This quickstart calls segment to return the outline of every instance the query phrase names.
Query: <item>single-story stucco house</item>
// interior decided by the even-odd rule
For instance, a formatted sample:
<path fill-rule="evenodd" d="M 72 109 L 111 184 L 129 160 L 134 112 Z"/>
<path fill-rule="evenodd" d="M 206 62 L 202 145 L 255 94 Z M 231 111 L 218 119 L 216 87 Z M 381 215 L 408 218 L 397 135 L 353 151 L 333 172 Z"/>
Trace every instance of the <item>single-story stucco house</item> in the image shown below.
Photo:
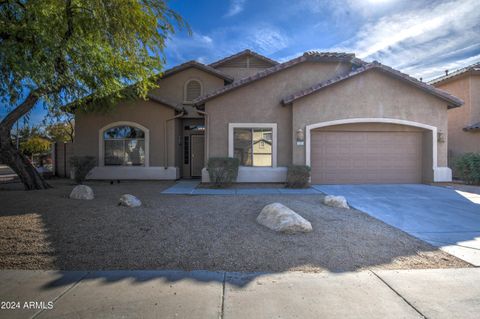
<path fill-rule="evenodd" d="M 119 103 L 113 112 L 107 114 L 75 112 L 76 132 L 73 154 L 95 156 L 99 163 L 90 174 L 90 179 L 160 179 L 199 178 L 209 181 L 205 163 L 211 157 L 236 157 L 241 161 L 237 182 L 285 182 L 287 166 L 293 164 L 309 165 L 312 169 L 311 182 L 325 184 L 362 183 L 416 183 L 451 180 L 451 171 L 447 166 L 447 110 L 461 106 L 463 101 L 441 90 L 377 62 L 367 63 L 348 53 L 307 52 L 282 64 L 248 49 L 208 65 L 193 61 L 182 64 L 164 72 L 157 89 L 151 91 L 148 99 Z"/>
<path fill-rule="evenodd" d="M 446 70 L 446 74 L 431 81 L 430 84 L 438 88 L 446 91 L 464 100 L 465 104 L 460 108 L 455 108 L 448 111 L 448 142 L 449 157 L 452 161 L 448 164 L 453 164 L 453 159 L 463 154 L 471 152 L 480 152 L 480 62 L 479 62 L 450 73 Z"/>

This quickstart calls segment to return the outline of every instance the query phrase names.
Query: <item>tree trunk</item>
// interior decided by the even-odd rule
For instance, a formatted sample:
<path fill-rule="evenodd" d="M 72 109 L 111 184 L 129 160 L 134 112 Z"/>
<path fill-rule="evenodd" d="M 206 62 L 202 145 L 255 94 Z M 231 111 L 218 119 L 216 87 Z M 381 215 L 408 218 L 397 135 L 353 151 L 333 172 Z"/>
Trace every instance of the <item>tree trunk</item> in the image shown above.
<path fill-rule="evenodd" d="M 16 174 L 18 175 L 26 190 L 43 189 L 51 188 L 50 186 L 38 172 L 35 168 L 31 163 L 28 158 L 15 148 L 11 142 L 9 136 L 4 136 L 0 136 L 0 157 L 1 161 L 15 171 Z"/>
<path fill-rule="evenodd" d="M 39 98 L 39 92 L 31 92 L 25 101 L 7 115 L 0 123 L 0 161 L 9 166 L 18 175 L 26 190 L 42 189 L 46 189 L 51 187 L 38 172 L 25 155 L 15 148 L 12 142 L 10 132 L 15 122 L 17 122 L 20 118 L 31 110 Z"/>

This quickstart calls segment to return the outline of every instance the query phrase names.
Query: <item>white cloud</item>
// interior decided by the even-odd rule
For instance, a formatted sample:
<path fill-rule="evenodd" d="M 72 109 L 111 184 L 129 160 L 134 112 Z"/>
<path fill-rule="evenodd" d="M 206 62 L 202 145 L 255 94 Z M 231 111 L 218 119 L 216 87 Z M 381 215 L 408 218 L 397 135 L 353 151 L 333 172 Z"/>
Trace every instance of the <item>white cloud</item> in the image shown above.
<path fill-rule="evenodd" d="M 266 54 L 272 53 L 287 47 L 289 43 L 289 39 L 278 30 L 273 28 L 267 27 L 263 27 L 255 30 L 251 36 L 254 48 Z"/>
<path fill-rule="evenodd" d="M 183 35 L 177 35 L 168 40 L 167 46 L 168 50 L 168 67 L 193 59 L 203 63 L 208 63 L 224 57 L 238 52 L 245 49 L 251 49 L 262 54 L 271 55 L 290 46 L 290 39 L 281 29 L 265 23 L 247 25 L 245 26 L 230 26 L 218 28 L 207 34 L 204 34 L 194 31 L 191 37 Z"/>
<path fill-rule="evenodd" d="M 463 0 L 429 4 L 414 10 L 406 10 L 381 17 L 365 24 L 361 27 L 354 37 L 340 44 L 343 49 L 353 51 L 361 58 L 372 60 L 376 59 L 383 63 L 399 69 L 414 76 L 427 78 L 439 73 L 438 69 L 442 70 L 458 63 L 452 61 L 459 60 L 470 52 L 479 52 L 480 48 L 474 45 L 480 43 L 480 2 L 476 0 Z"/>
<path fill-rule="evenodd" d="M 228 11 L 225 15 L 225 17 L 231 17 L 236 15 L 243 11 L 246 0 L 230 0 L 230 5 Z"/>

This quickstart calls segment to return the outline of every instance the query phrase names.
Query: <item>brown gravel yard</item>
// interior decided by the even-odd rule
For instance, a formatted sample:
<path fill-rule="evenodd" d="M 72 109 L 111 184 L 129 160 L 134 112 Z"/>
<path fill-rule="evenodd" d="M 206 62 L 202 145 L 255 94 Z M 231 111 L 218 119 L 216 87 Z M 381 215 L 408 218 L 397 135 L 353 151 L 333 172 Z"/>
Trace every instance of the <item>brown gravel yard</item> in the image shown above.
<path fill-rule="evenodd" d="M 0 185 L 0 232 L 0 269 L 61 269 L 66 270 L 121 269 L 163 269 L 247 271 L 284 271 L 288 270 L 341 272 L 369 268 L 396 269 L 466 267 L 470 265 L 425 243 L 358 211 L 330 208 L 321 204 L 321 195 L 214 196 L 160 195 L 162 190 L 172 185 L 172 182 L 125 182 L 111 185 L 105 182 L 88 183 L 95 191 L 96 199 L 92 201 L 69 200 L 68 195 L 73 186 L 68 180 L 53 180 L 54 190 L 23 192 L 14 184 Z M 312 222 L 313 233 L 294 235 L 277 234 L 257 224 L 255 220 L 263 206 L 273 202 L 281 202 Z M 128 208 L 117 206 L 118 198 L 125 193 L 136 195 L 145 203 L 142 208 Z"/>

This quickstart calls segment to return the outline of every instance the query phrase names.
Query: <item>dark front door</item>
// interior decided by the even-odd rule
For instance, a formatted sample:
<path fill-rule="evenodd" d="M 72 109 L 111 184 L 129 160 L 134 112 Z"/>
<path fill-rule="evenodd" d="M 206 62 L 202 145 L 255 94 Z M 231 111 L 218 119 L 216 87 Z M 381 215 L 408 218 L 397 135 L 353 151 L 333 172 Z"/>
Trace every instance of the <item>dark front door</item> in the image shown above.
<path fill-rule="evenodd" d="M 191 141 L 191 177 L 201 177 L 201 172 L 204 165 L 204 135 L 190 135 Z"/>

